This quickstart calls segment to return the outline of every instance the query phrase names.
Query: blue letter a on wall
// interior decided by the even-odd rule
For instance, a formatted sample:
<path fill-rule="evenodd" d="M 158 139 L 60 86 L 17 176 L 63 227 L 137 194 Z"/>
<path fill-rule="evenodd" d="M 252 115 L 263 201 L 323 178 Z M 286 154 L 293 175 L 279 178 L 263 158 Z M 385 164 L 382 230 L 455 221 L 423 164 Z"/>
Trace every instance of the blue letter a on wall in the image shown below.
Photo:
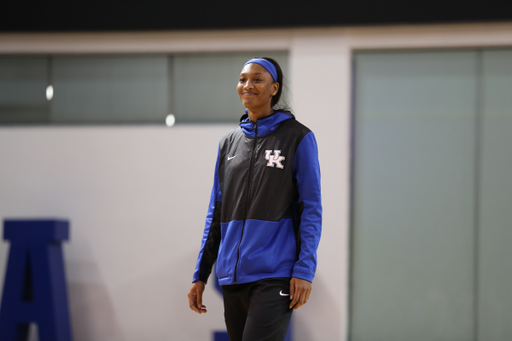
<path fill-rule="evenodd" d="M 67 221 L 55 220 L 6 220 L 4 224 L 4 239 L 9 240 L 11 244 L 9 254 L 0 311 L 0 341 L 26 341 L 28 337 L 29 326 L 32 322 L 38 325 L 39 341 L 72 341 L 63 256 L 61 242 L 68 239 L 69 233 L 69 225 Z"/>

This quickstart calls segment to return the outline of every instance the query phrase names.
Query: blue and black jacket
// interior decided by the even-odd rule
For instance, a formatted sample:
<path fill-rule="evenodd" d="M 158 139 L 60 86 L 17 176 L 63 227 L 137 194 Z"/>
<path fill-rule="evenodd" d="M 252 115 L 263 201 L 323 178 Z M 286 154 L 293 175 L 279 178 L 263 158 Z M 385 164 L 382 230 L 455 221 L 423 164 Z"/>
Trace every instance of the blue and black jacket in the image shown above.
<path fill-rule="evenodd" d="M 242 116 L 240 126 L 227 134 L 220 141 L 213 186 L 201 247 L 192 281 L 202 280 L 206 283 L 213 265 L 217 261 L 216 272 L 221 285 L 242 284 L 267 278 L 294 277 L 312 281 L 315 273 L 317 261 L 316 253 L 321 233 L 322 209 L 321 204 L 320 175 L 317 146 L 313 132 L 296 120 L 293 115 L 285 112 L 277 112 L 254 123 L 246 115 Z"/>

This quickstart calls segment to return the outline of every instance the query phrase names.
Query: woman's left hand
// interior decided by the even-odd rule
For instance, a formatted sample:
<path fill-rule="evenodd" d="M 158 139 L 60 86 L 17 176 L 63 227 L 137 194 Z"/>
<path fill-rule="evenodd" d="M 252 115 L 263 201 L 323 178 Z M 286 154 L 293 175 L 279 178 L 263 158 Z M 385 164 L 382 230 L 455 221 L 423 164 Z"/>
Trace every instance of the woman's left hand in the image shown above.
<path fill-rule="evenodd" d="M 304 305 L 308 301 L 312 288 L 312 283 L 308 281 L 298 278 L 292 277 L 290 284 L 290 298 L 291 302 L 289 308 L 295 310 Z"/>

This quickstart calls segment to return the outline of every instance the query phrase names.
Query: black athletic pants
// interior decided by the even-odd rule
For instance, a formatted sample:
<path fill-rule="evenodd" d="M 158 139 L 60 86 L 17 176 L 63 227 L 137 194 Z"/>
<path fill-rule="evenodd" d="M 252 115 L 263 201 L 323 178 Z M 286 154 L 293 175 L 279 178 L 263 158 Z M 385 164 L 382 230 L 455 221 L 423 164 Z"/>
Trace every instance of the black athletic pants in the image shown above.
<path fill-rule="evenodd" d="M 289 290 L 290 282 L 290 278 L 271 278 L 249 283 L 223 286 L 223 294 L 225 314 L 225 321 L 230 341 L 284 341 L 293 310 L 289 309 L 290 301 Z"/>

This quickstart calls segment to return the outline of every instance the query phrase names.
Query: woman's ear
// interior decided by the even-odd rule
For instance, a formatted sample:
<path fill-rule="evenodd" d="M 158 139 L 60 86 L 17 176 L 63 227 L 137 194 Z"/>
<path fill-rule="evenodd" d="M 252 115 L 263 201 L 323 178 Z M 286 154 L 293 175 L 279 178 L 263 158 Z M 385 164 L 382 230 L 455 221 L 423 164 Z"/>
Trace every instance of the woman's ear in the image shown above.
<path fill-rule="evenodd" d="M 271 93 L 273 97 L 274 96 L 277 94 L 279 87 L 279 83 L 276 82 L 272 84 L 272 89 Z"/>

